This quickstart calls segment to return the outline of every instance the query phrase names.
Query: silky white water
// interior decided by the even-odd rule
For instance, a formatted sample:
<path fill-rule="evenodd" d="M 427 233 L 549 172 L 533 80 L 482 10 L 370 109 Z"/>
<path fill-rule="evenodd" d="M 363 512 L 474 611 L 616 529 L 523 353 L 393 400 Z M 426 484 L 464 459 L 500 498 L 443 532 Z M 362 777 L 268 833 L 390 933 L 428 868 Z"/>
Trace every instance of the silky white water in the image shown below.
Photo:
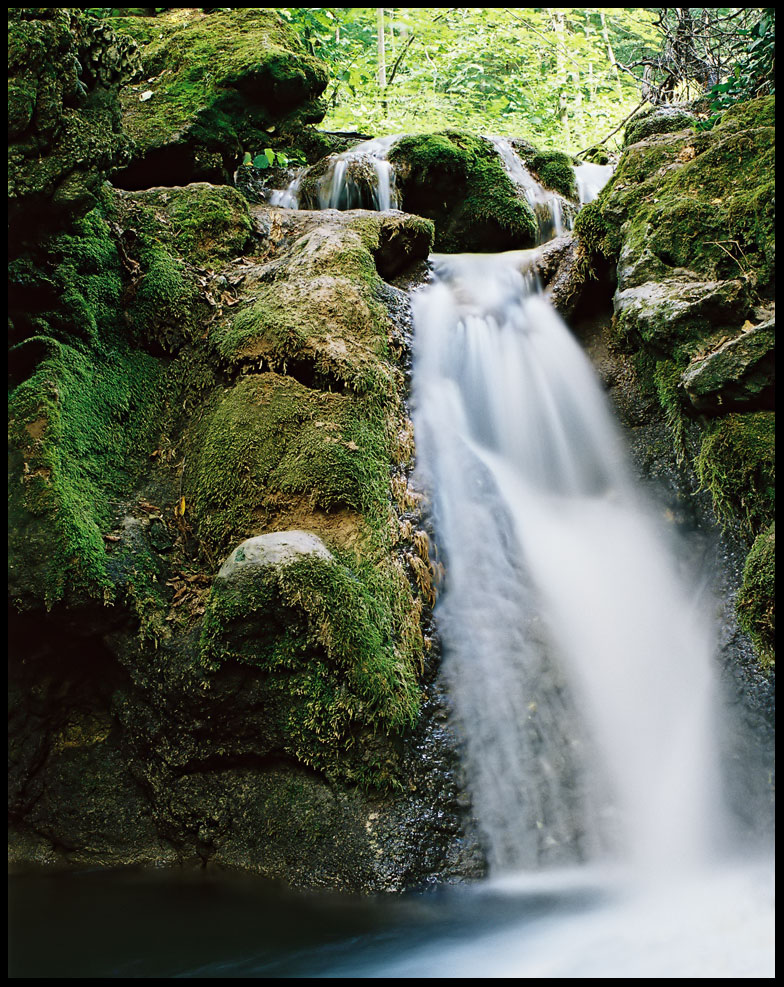
<path fill-rule="evenodd" d="M 318 184 L 318 196 L 319 208 L 346 210 L 360 208 L 382 211 L 398 207 L 399 203 L 396 189 L 394 168 L 387 159 L 388 152 L 401 135 L 373 139 L 359 144 L 340 154 L 333 155 Z M 272 192 L 270 204 L 293 209 L 299 208 L 299 189 L 304 171 L 292 181 L 286 190 Z"/>
<path fill-rule="evenodd" d="M 708 608 L 677 570 L 666 532 L 632 484 L 620 439 L 588 361 L 555 311 L 524 280 L 511 255 L 436 257 L 435 282 L 415 296 L 414 416 L 421 472 L 433 499 L 434 520 L 448 580 L 436 613 L 445 648 L 444 667 L 462 734 L 475 809 L 487 839 L 492 871 L 609 856 L 655 875 L 701 863 L 714 846 L 720 806 L 711 719 L 715 699 L 711 671 L 713 636 L 702 615 Z"/>

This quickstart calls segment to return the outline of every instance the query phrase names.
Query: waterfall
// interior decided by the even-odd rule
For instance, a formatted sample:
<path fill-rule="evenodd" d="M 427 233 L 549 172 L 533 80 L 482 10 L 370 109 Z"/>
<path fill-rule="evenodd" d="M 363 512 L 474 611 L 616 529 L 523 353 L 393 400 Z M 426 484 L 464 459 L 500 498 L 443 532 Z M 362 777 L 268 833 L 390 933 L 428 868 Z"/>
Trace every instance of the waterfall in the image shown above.
<path fill-rule="evenodd" d="M 612 175 L 614 168 L 610 164 L 602 165 L 586 162 L 575 167 L 575 172 L 580 204 L 585 204 L 594 200 Z"/>
<path fill-rule="evenodd" d="M 542 244 L 554 237 L 562 234 L 566 227 L 571 228 L 571 217 L 567 217 L 566 224 L 563 213 L 563 199 L 556 193 L 544 188 L 531 174 L 525 166 L 508 138 L 494 136 L 486 138 L 492 143 L 512 181 L 521 189 L 533 211 L 539 227 L 538 243 Z"/>
<path fill-rule="evenodd" d="M 438 546 L 446 567 L 445 590 L 435 612 L 444 647 L 444 668 L 459 725 L 474 807 L 487 840 L 491 872 L 584 860 L 611 853 L 657 873 L 700 861 L 712 843 L 710 820 L 718 815 L 717 768 L 712 755 L 712 635 L 701 616 L 708 609 L 678 570 L 665 530 L 632 482 L 623 446 L 589 362 L 561 319 L 519 273 L 520 252 L 505 255 L 443 255 L 434 257 L 434 282 L 415 294 L 414 414 L 421 479 L 431 493 Z"/>
<path fill-rule="evenodd" d="M 361 208 L 379 211 L 398 208 L 399 204 L 395 183 L 394 168 L 387 159 L 388 152 L 401 135 L 394 135 L 363 142 L 340 154 L 330 156 L 327 168 L 318 180 L 317 194 L 319 209 L 331 208 L 345 210 Z M 299 190 L 304 174 L 300 174 L 293 180 L 285 191 L 274 192 L 270 203 L 287 208 L 299 208 Z"/>

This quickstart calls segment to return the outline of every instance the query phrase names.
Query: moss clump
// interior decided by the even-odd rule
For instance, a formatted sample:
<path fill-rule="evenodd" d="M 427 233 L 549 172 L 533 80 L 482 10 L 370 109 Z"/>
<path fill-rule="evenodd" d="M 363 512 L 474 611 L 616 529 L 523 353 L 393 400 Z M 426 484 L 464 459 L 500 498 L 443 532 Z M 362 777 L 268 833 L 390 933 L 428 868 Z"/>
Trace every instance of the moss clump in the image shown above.
<path fill-rule="evenodd" d="M 641 276 L 655 264 L 660 268 L 656 274 L 679 268 L 689 269 L 705 280 L 739 279 L 760 296 L 772 291 L 775 263 L 774 197 L 774 131 L 769 122 L 774 96 L 753 100 L 746 110 L 727 114 L 719 125 L 706 134 L 675 133 L 627 148 L 611 181 L 592 205 L 591 226 L 597 226 L 599 213 L 607 229 L 618 233 L 603 236 L 602 247 L 619 255 L 623 243 L 625 268 L 630 271 L 644 254 L 651 260 L 641 267 Z M 589 232 L 586 218 L 584 231 Z"/>
<path fill-rule="evenodd" d="M 98 598 L 112 593 L 103 536 L 111 527 L 120 500 L 154 446 L 161 420 L 163 368 L 159 361 L 144 353 L 120 347 L 101 355 L 47 339 L 48 356 L 42 360 L 31 377 L 13 390 L 9 403 L 9 442 L 13 450 L 9 488 L 11 497 L 9 542 L 13 582 L 18 588 L 18 600 L 23 607 L 43 602 L 49 607 L 66 595 L 66 590 Z"/>
<path fill-rule="evenodd" d="M 773 412 L 757 412 L 744 414 L 733 414 L 713 422 L 707 429 L 695 464 L 698 476 L 703 486 L 711 492 L 716 513 L 725 522 L 737 520 L 748 537 L 753 538 L 761 528 L 772 520 L 775 504 L 775 416 Z"/>
<path fill-rule="evenodd" d="M 188 185 L 182 188 L 159 188 L 130 193 L 121 193 L 118 197 L 123 213 L 132 215 L 135 228 L 143 233 L 147 239 L 162 243 L 174 254 L 187 259 L 190 263 L 211 265 L 243 253 L 250 243 L 253 227 L 245 199 L 231 186 L 216 186 L 203 182 Z"/>
<path fill-rule="evenodd" d="M 742 585 L 737 601 L 737 611 L 740 625 L 750 636 L 764 666 L 773 667 L 775 660 L 775 522 L 757 536 L 746 560 Z"/>
<path fill-rule="evenodd" d="M 433 221 L 436 229 L 435 248 L 444 251 L 476 250 L 493 251 L 530 246 L 536 242 L 539 227 L 530 206 L 511 181 L 491 143 L 481 138 L 457 131 L 446 131 L 442 133 L 407 136 L 398 141 L 390 151 L 389 158 L 396 166 L 399 186 L 402 192 L 403 208 Z"/>
<path fill-rule="evenodd" d="M 542 185 L 559 193 L 567 198 L 575 200 L 578 198 L 578 193 L 575 174 L 572 159 L 564 153 L 555 151 L 543 151 L 537 153 L 530 161 L 530 167 L 537 175 Z"/>
<path fill-rule="evenodd" d="M 599 198 L 581 207 L 576 217 L 573 229 L 574 233 L 579 239 L 582 250 L 589 257 L 599 255 L 607 259 L 617 257 L 621 245 L 620 230 L 603 215 Z"/>
<path fill-rule="evenodd" d="M 216 548 L 225 548 L 230 539 L 255 534 L 280 507 L 282 500 L 305 496 L 312 506 L 328 510 L 344 506 L 373 519 L 378 527 L 385 522 L 388 495 L 389 451 L 384 419 L 376 404 L 350 395 L 314 391 L 289 377 L 269 373 L 241 379 L 228 393 L 222 394 L 191 432 L 183 481 L 185 496 L 192 509 L 201 538 Z"/>
<path fill-rule="evenodd" d="M 8 191 L 13 252 L 16 240 L 31 244 L 41 239 L 43 232 L 64 225 L 94 208 L 102 181 L 113 165 L 123 163 L 130 154 L 130 140 L 121 132 L 116 88 L 131 64 L 127 45 L 75 8 L 9 8 L 8 33 L 9 114 Z"/>
<path fill-rule="evenodd" d="M 651 109 L 646 113 L 640 114 L 631 121 L 625 129 L 624 142 L 627 146 L 638 142 L 654 134 L 671 133 L 694 127 L 696 122 L 695 116 L 688 111 L 670 110 L 664 111 Z"/>
<path fill-rule="evenodd" d="M 202 660 L 209 671 L 216 671 L 231 660 L 251 664 L 264 672 L 286 751 L 297 759 L 325 773 L 328 778 L 377 787 L 401 784 L 392 749 L 380 759 L 378 739 L 401 733 L 415 724 L 421 699 L 415 675 L 423 647 L 418 625 L 412 626 L 413 603 L 405 577 L 394 566 L 362 564 L 355 558 L 325 559 L 314 555 L 276 566 L 255 567 L 248 578 L 216 581 L 204 620 L 201 642 Z M 378 738 L 374 745 L 366 744 L 371 734 Z"/>

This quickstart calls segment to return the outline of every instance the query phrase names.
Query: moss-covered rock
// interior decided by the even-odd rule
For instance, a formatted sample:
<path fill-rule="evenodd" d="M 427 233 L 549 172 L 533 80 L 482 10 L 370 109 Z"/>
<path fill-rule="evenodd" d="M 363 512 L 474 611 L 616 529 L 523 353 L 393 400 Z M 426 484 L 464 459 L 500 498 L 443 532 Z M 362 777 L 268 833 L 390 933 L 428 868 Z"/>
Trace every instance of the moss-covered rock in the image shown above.
<path fill-rule="evenodd" d="M 696 133 L 691 120 L 673 112 L 657 112 L 642 117 L 628 129 L 629 142 L 613 177 L 596 201 L 582 208 L 574 227 L 580 246 L 580 268 L 586 277 L 606 262 L 615 265 L 614 327 L 616 344 L 638 356 L 644 379 L 663 407 L 680 461 L 693 460 L 702 485 L 711 492 L 716 515 L 727 524 L 739 526 L 750 543 L 771 520 L 773 500 L 773 415 L 772 408 L 773 388 L 775 238 L 774 223 L 774 96 L 740 102 L 726 111 L 714 129 Z M 696 446 L 686 441 L 687 415 L 698 420 Z"/>
<path fill-rule="evenodd" d="M 775 661 L 775 522 L 758 535 L 746 560 L 743 576 L 743 582 L 737 601 L 738 620 L 751 638 L 764 664 L 770 667 Z"/>
<path fill-rule="evenodd" d="M 775 385 L 775 318 L 769 318 L 755 325 L 747 321 L 740 334 L 722 342 L 707 354 L 696 356 L 683 373 L 682 384 L 692 404 L 697 410 L 717 413 L 765 408 L 773 409 Z"/>
<path fill-rule="evenodd" d="M 711 492 L 717 514 L 726 521 L 739 520 L 750 539 L 773 519 L 775 507 L 775 416 L 773 412 L 757 412 L 745 414 L 730 414 L 711 423 L 704 436 L 696 463 L 697 473 L 704 486 Z"/>
<path fill-rule="evenodd" d="M 189 441 L 191 449 L 182 486 L 202 539 L 218 549 L 230 540 L 265 528 L 286 501 L 305 497 L 312 506 L 328 510 L 345 506 L 358 513 L 379 515 L 387 499 L 389 455 L 383 420 L 367 403 L 350 395 L 312 390 L 289 376 L 267 373 L 241 378 L 193 428 Z"/>
<path fill-rule="evenodd" d="M 572 159 L 564 153 L 555 151 L 543 151 L 537 153 L 526 162 L 539 180 L 545 187 L 557 192 L 569 199 L 576 200 L 578 196 L 576 180 Z"/>
<path fill-rule="evenodd" d="M 397 141 L 388 155 L 395 167 L 403 208 L 432 220 L 436 227 L 435 247 L 442 251 L 495 251 L 530 246 L 537 242 L 538 226 L 533 211 L 520 190 L 512 182 L 490 141 L 457 131 L 446 131 L 441 133 L 406 136 Z"/>
<path fill-rule="evenodd" d="M 9 8 L 8 35 L 9 111 L 8 182 L 12 253 L 18 249 L 17 242 L 33 242 L 43 231 L 65 224 L 94 207 L 98 190 L 110 168 L 128 159 L 131 144 L 121 132 L 117 91 L 121 82 L 138 67 L 134 45 L 114 36 L 108 27 L 71 8 Z"/>
<path fill-rule="evenodd" d="M 139 189 L 159 185 L 183 185 L 195 181 L 228 182 L 246 150 L 256 155 L 268 146 L 290 146 L 292 133 L 323 118 L 326 109 L 318 99 L 329 79 L 325 67 L 305 52 L 296 36 L 273 8 L 226 9 L 206 15 L 195 8 L 172 10 L 154 18 L 118 18 L 113 21 L 116 29 L 130 33 L 142 48 L 143 78 L 122 91 L 123 125 L 136 144 L 133 162 L 115 177 L 117 184 L 126 189 Z"/>
<path fill-rule="evenodd" d="M 677 106 L 660 106 L 651 108 L 635 116 L 626 127 L 624 134 L 624 143 L 628 146 L 656 134 L 677 132 L 687 129 L 694 129 L 698 119 L 694 113 L 685 108 Z"/>
<path fill-rule="evenodd" d="M 316 537 L 297 531 L 262 535 L 242 543 L 225 562 L 214 583 L 202 630 L 202 661 L 216 672 L 225 661 L 249 663 L 263 672 L 265 686 L 275 696 L 270 701 L 278 710 L 278 729 L 284 749 L 299 762 L 322 770 L 330 781 L 345 780 L 378 786 L 401 783 L 395 768 L 394 747 L 379 759 L 383 746 L 356 744 L 364 736 L 396 734 L 414 725 L 420 705 L 416 669 L 421 656 L 421 634 L 413 643 L 401 630 L 401 593 L 411 596 L 401 572 L 393 569 L 353 568 L 333 557 Z"/>

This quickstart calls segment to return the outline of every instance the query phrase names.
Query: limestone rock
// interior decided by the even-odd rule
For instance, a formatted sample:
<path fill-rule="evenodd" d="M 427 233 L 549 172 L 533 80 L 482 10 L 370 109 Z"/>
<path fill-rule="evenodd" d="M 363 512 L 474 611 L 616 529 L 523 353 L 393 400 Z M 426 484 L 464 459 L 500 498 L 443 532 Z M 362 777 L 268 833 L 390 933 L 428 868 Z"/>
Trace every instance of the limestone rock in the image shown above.
<path fill-rule="evenodd" d="M 626 288 L 620 286 L 614 297 L 614 306 L 616 321 L 626 335 L 632 335 L 649 345 L 654 351 L 665 352 L 677 343 L 709 332 L 713 326 L 727 324 L 748 306 L 747 285 L 741 280 L 711 281 L 685 276 L 679 276 Z"/>
<path fill-rule="evenodd" d="M 312 555 L 331 561 L 333 557 L 321 539 L 309 532 L 293 530 L 259 535 L 245 540 L 226 559 L 219 570 L 217 578 L 226 581 L 241 580 L 252 576 L 253 570 L 273 566 L 286 565 L 303 557 Z"/>
<path fill-rule="evenodd" d="M 682 375 L 682 383 L 694 407 L 700 411 L 723 412 L 768 407 L 773 408 L 775 380 L 775 318 L 748 328 L 738 336 L 728 340 L 706 355 L 692 361 Z"/>

